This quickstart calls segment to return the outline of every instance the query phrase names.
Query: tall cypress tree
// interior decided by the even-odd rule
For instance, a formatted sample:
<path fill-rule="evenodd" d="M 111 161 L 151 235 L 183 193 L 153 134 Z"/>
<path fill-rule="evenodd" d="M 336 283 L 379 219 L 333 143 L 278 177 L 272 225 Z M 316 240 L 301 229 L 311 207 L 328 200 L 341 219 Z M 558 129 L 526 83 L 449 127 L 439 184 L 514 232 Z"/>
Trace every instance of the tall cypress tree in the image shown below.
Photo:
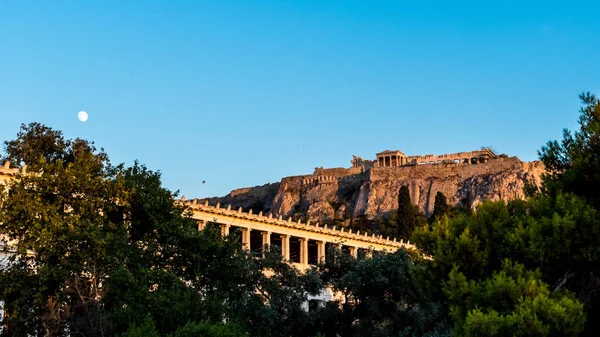
<path fill-rule="evenodd" d="M 404 185 L 400 188 L 398 199 L 398 207 L 396 219 L 396 227 L 397 235 L 399 238 L 407 240 L 410 236 L 415 227 L 417 226 L 419 213 L 416 206 L 412 204 L 409 191 L 408 186 Z"/>
<path fill-rule="evenodd" d="M 431 218 L 432 221 L 436 221 L 435 220 L 449 214 L 450 213 L 450 209 L 447 203 L 447 200 L 445 196 L 442 192 L 438 191 L 435 196 L 434 209 Z"/>

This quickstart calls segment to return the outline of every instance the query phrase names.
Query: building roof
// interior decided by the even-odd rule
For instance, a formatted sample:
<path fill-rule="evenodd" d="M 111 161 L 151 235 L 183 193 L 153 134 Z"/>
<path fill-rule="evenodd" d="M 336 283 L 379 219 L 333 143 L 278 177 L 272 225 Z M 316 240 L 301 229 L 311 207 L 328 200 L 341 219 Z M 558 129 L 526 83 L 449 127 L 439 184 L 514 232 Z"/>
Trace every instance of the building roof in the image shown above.
<path fill-rule="evenodd" d="M 399 154 L 403 156 L 406 156 L 402 151 L 398 150 L 386 150 L 375 154 L 378 156 L 380 155 L 391 154 Z"/>

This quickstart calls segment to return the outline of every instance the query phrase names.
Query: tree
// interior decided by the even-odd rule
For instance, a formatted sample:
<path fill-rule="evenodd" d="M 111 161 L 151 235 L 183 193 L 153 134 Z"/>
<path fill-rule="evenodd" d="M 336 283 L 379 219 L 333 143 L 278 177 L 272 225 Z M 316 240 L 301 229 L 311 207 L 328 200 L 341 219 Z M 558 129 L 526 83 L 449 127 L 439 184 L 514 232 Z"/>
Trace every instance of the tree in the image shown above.
<path fill-rule="evenodd" d="M 335 291 L 339 292 L 344 299 L 342 304 L 338 301 L 331 302 L 314 314 L 315 326 L 314 330 L 328 336 L 448 336 L 450 331 L 443 306 L 431 300 L 416 277 L 425 266 L 423 262 L 401 249 L 391 254 L 375 254 L 370 258 L 354 258 L 343 253 L 338 249 L 333 249 L 328 252 L 330 256 L 320 267 L 323 280 Z"/>
<path fill-rule="evenodd" d="M 302 307 L 303 303 L 307 301 L 307 294 L 315 295 L 319 293 L 323 286 L 318 274 L 312 268 L 301 274 L 294 266 L 283 260 L 281 253 L 278 249 L 268 250 L 263 258 L 251 260 L 253 273 L 248 283 L 252 285 L 252 291 L 242 293 L 239 297 L 234 299 L 229 309 L 228 317 L 235 323 L 241 326 L 251 336 L 282 337 L 299 336 L 307 336 L 312 332 L 308 313 Z M 267 270 L 268 274 L 263 272 Z"/>
<path fill-rule="evenodd" d="M 409 191 L 408 186 L 404 185 L 399 189 L 398 202 L 398 207 L 395 220 L 395 230 L 396 232 L 394 236 L 407 240 L 415 228 L 422 224 L 424 220 L 418 209 L 418 206 L 412 204 Z"/>
<path fill-rule="evenodd" d="M 538 272 L 526 271 L 523 266 L 505 259 L 499 271 L 495 271 L 490 277 L 479 281 L 467 279 L 464 274 L 459 272 L 459 266 L 453 269 L 444 287 L 449 299 L 451 316 L 455 322 L 455 334 L 463 336 L 577 336 L 583 329 L 585 321 L 585 313 L 582 304 L 570 296 L 562 293 L 551 293 L 546 284 L 540 281 L 541 276 Z"/>
<path fill-rule="evenodd" d="M 10 193 L 2 197 L 2 207 L 0 211 L 0 232 L 13 242 L 17 252 L 8 267 L 2 270 L 0 277 L 0 289 L 10 314 L 6 320 L 15 335 L 40 334 L 61 335 L 67 330 L 93 335 L 103 335 L 109 330 L 105 310 L 101 304 L 106 292 L 105 281 L 110 271 L 124 258 L 119 247 L 125 245 L 126 229 L 118 215 L 124 212 L 126 195 L 114 181 L 106 153 L 96 151 L 93 145 L 83 140 L 65 141 L 61 133 L 35 123 L 22 127 L 17 139 L 6 143 L 6 157 L 21 167 L 28 166 L 28 174 L 20 174 L 15 181 L 9 183 Z"/>
<path fill-rule="evenodd" d="M 555 140 L 548 143 L 537 153 L 549 172 L 545 179 L 546 186 L 552 193 L 558 189 L 564 192 L 572 192 L 590 201 L 596 209 L 600 209 L 600 100 L 594 95 L 588 92 L 580 94 L 583 105 L 580 110 L 579 123 L 580 129 L 573 133 L 567 129 L 563 129 L 563 139 L 559 142 Z"/>
<path fill-rule="evenodd" d="M 216 226 L 208 224 L 206 229 L 200 232 L 185 206 L 174 201 L 172 192 L 162 186 L 159 174 L 136 162 L 132 167 L 111 165 L 107 155 L 85 140 L 65 140 L 61 132 L 36 123 L 23 125 L 16 139 L 5 143 L 5 156 L 21 169 L 27 164 L 27 172 L 22 171 L 9 185 L 9 193 L 0 196 L 0 234 L 12 243 L 16 251 L 9 264 L 0 269 L 0 295 L 9 314 L 3 321 L 14 336 L 41 335 L 57 336 L 75 334 L 90 336 L 102 336 L 153 331 L 160 335 L 170 335 L 190 322 L 208 321 L 218 323 L 225 319 L 240 325 L 248 331 L 266 336 L 290 336 L 290 329 L 300 330 L 306 323 L 300 313 L 302 303 L 309 292 L 316 292 L 320 284 L 314 274 L 309 272 L 302 275 L 278 256 L 259 261 L 250 253 L 239 250 L 236 237 L 223 238 Z M 270 279 L 264 274 L 265 268 L 273 271 Z M 130 329 L 137 325 L 141 330 Z"/>
<path fill-rule="evenodd" d="M 440 191 L 436 193 L 433 212 L 431 218 L 433 220 L 438 219 L 444 216 L 446 216 L 450 214 L 450 208 L 447 202 L 445 195 Z"/>
<path fill-rule="evenodd" d="M 548 172 L 544 179 L 543 194 L 554 196 L 566 193 L 573 193 L 583 198 L 593 206 L 596 210 L 600 210 L 600 99 L 589 92 L 579 95 L 583 105 L 580 110 L 579 123 L 579 130 L 574 132 L 564 129 L 562 141 L 549 141 L 538 153 Z M 569 266 L 569 270 L 561 280 L 561 284 L 579 294 L 579 298 L 585 302 L 589 316 L 597 317 L 600 313 L 600 267 L 596 246 L 589 245 L 598 235 L 597 218 L 588 217 L 581 223 L 575 223 L 572 230 L 581 240 L 588 241 L 584 246 L 590 252 L 579 261 L 588 261 L 585 265 Z M 586 328 L 586 335 L 594 335 L 599 328 L 598 320 L 590 319 Z M 583 239 L 586 233 L 587 240 Z"/>
<path fill-rule="evenodd" d="M 573 331 L 581 331 L 585 320 L 583 308 L 568 289 L 577 294 L 577 288 L 564 287 L 564 279 L 572 276 L 575 270 L 588 270 L 596 260 L 599 242 L 598 235 L 600 227 L 596 219 L 596 211 L 579 198 L 571 194 L 553 196 L 541 196 L 527 200 L 514 200 L 507 204 L 503 201 L 482 203 L 472 215 L 460 214 L 435 221 L 431 228 L 423 225 L 413 233 L 412 241 L 433 259 L 426 275 L 432 283 L 428 290 L 433 298 L 447 298 L 458 335 L 469 335 L 468 330 L 470 326 L 483 335 L 519 335 L 522 320 L 531 313 L 542 320 L 536 328 L 573 335 Z M 568 325 L 561 325 L 561 319 L 540 318 L 554 310 L 572 310 L 577 320 L 567 320 Z M 502 326 L 494 330 L 482 330 L 487 323 Z M 548 306 L 553 309 L 541 308 L 536 305 Z M 442 288 L 445 294 L 438 294 Z M 535 310 L 549 310 L 541 313 Z M 507 296 L 513 296 L 509 302 Z M 505 297 L 505 302 L 498 300 Z"/>

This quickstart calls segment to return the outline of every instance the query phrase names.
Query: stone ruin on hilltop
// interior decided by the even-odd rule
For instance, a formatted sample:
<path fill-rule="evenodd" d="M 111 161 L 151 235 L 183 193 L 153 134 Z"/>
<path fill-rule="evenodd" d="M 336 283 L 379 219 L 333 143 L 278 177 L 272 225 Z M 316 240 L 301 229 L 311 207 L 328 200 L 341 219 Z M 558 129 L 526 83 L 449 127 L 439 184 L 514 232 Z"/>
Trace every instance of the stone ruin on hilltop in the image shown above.
<path fill-rule="evenodd" d="M 485 163 L 499 156 L 490 148 L 483 148 L 480 150 L 438 155 L 431 154 L 414 156 L 408 156 L 399 150 L 394 151 L 390 150 L 386 150 L 376 154 L 376 160 L 366 160 L 358 156 L 353 156 L 351 162 L 353 167 L 362 167 L 364 170 L 372 167 L 399 167 L 406 166 L 429 165 L 444 163 L 471 164 Z"/>

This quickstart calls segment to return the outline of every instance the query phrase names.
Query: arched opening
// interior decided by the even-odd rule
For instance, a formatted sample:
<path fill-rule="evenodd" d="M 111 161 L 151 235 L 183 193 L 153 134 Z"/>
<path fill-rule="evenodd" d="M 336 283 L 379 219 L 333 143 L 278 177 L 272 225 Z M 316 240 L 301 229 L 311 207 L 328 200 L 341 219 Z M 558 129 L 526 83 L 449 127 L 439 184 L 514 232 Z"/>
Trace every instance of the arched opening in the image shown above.
<path fill-rule="evenodd" d="M 477 158 L 471 158 L 471 164 L 477 164 L 478 163 Z"/>

